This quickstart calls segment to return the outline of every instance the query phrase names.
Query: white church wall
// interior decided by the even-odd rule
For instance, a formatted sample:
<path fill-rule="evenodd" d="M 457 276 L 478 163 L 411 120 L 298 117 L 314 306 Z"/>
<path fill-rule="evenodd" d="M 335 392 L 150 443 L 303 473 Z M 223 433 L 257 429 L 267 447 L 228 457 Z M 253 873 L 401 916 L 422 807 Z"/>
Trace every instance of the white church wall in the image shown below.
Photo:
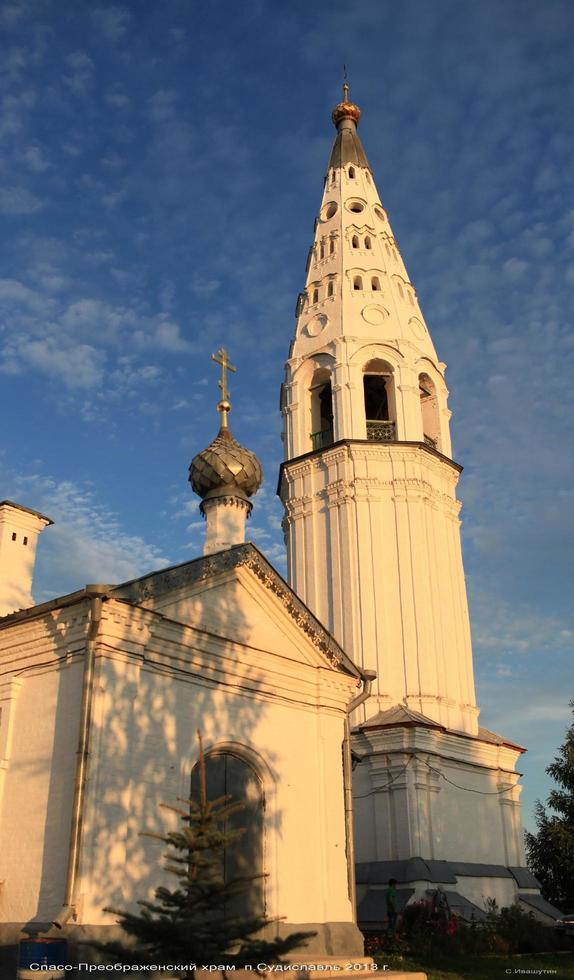
<path fill-rule="evenodd" d="M 78 662 L 57 669 L 45 667 L 34 674 L 26 673 L 16 682 L 19 688 L 6 723 L 10 725 L 8 754 L 3 760 L 4 770 L 0 817 L 0 879 L 3 883 L 0 893 L 0 915 L 4 922 L 23 922 L 33 919 L 41 920 L 55 914 L 62 903 L 66 872 L 76 754 L 82 667 Z"/>
<path fill-rule="evenodd" d="M 160 805 L 189 795 L 191 771 L 197 759 L 197 728 L 202 730 L 206 751 L 232 744 L 262 760 L 261 774 L 268 798 L 265 820 L 265 853 L 269 878 L 265 886 L 269 915 L 280 915 L 293 922 L 349 921 L 350 905 L 347 895 L 341 761 L 342 717 L 303 706 L 270 704 L 262 698 L 227 693 L 202 684 L 200 678 L 175 677 L 114 658 L 102 662 L 98 680 L 99 693 L 94 716 L 95 734 L 91 764 L 94 774 L 87 813 L 85 862 L 82 873 L 82 920 L 94 924 L 112 921 L 101 911 L 104 905 L 132 904 L 136 898 L 150 897 L 157 886 L 161 845 L 138 835 L 141 830 L 156 832 L 175 823 Z"/>

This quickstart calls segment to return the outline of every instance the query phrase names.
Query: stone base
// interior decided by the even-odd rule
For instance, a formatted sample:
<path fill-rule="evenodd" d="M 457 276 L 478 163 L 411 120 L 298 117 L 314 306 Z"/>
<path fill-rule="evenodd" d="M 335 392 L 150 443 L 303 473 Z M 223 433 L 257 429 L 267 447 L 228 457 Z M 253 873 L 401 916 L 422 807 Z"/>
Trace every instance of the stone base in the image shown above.
<path fill-rule="evenodd" d="M 271 940 L 277 936 L 284 937 L 296 932 L 310 932 L 315 934 L 307 939 L 300 948 L 301 956 L 295 950 L 288 959 L 292 962 L 318 963 L 330 958 L 337 958 L 337 961 L 356 962 L 362 961 L 364 957 L 364 938 L 357 925 L 351 922 L 295 923 L 281 921 L 268 926 L 261 934 L 263 939 Z M 76 925 L 70 922 L 60 931 L 49 923 L 0 923 L 0 944 L 17 944 L 20 940 L 37 936 L 47 936 L 66 939 L 72 948 L 76 949 L 76 958 L 89 960 L 90 948 L 84 945 L 89 940 L 108 942 L 121 939 L 124 934 L 118 925 Z"/>

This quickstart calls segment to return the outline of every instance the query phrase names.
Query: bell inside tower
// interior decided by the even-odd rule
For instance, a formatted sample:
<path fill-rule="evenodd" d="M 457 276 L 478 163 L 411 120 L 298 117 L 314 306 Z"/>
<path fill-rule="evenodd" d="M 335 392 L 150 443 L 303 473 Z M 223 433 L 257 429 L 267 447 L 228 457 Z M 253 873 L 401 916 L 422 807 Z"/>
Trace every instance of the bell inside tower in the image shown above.
<path fill-rule="evenodd" d="M 320 449 L 333 443 L 334 439 L 334 422 L 332 390 L 330 376 L 326 370 L 321 370 L 315 374 L 311 388 L 311 407 L 312 429 L 311 437 L 313 450 Z"/>
<path fill-rule="evenodd" d="M 364 402 L 367 433 L 367 438 L 371 441 L 394 441 L 396 437 L 396 430 L 394 418 L 393 378 L 391 368 L 383 362 L 375 361 L 366 366 L 363 378 Z"/>

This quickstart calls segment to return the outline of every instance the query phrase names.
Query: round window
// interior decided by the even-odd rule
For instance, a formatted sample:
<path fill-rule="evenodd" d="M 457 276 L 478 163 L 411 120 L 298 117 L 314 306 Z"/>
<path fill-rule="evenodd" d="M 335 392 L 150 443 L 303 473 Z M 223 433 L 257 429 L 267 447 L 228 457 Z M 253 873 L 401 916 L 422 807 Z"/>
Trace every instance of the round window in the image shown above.
<path fill-rule="evenodd" d="M 380 221 L 384 222 L 388 219 L 385 213 L 380 207 L 376 206 L 375 206 L 374 210 L 377 217 Z"/>
<path fill-rule="evenodd" d="M 352 200 L 347 203 L 348 210 L 354 213 L 361 213 L 365 207 L 364 203 L 358 200 Z"/>
<path fill-rule="evenodd" d="M 321 211 L 320 216 L 321 221 L 326 221 L 334 217 L 338 210 L 338 206 L 336 202 L 332 201 L 324 205 Z"/>

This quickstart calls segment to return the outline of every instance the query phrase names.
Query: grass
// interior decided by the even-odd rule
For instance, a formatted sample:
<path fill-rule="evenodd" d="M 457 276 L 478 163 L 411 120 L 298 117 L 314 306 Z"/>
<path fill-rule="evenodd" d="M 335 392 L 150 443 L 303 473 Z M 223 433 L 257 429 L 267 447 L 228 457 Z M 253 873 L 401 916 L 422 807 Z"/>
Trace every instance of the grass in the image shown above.
<path fill-rule="evenodd" d="M 536 976 L 558 980 L 574 980 L 574 952 L 495 956 L 460 956 L 455 959 L 435 957 L 431 960 L 416 959 L 391 955 L 375 957 L 379 967 L 379 977 L 385 977 L 381 967 L 385 964 L 392 969 L 413 972 L 419 971 L 427 974 L 428 980 L 499 980 L 504 980 L 508 977 Z"/>

